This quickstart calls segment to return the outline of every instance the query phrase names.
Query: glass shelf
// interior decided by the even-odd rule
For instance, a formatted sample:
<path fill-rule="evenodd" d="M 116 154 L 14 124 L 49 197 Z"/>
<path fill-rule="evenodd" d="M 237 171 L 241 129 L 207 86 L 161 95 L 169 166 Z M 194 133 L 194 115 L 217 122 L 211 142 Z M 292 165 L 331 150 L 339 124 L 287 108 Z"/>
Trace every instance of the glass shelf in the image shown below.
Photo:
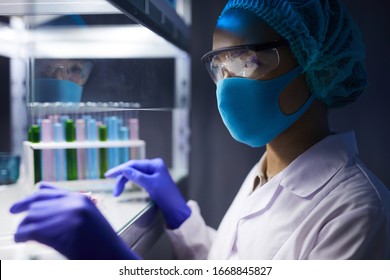
<path fill-rule="evenodd" d="M 37 58 L 90 58 L 94 59 L 99 58 L 161 58 L 186 56 L 186 54 L 178 48 L 153 32 L 142 26 L 138 25 L 130 25 L 128 26 L 94 26 L 86 28 L 62 27 L 51 27 L 39 28 L 31 30 L 27 29 L 22 30 L 6 27 L 0 28 L 0 40 L 1 44 L 0 51 L 4 55 L 11 57 L 28 58 L 32 57 Z"/>

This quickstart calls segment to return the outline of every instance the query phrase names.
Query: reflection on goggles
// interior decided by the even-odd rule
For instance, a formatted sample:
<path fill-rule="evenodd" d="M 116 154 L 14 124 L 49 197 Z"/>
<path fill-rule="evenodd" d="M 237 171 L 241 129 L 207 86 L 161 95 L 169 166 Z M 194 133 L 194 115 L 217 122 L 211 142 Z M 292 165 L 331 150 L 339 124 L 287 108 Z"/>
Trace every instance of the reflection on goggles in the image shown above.
<path fill-rule="evenodd" d="M 203 56 L 202 60 L 205 64 L 208 71 L 215 83 L 222 79 L 230 77 L 240 77 L 254 79 L 260 79 L 273 70 L 276 69 L 279 64 L 279 55 L 277 47 L 284 45 L 287 45 L 287 40 L 257 45 L 249 45 L 237 46 L 229 48 L 220 49 L 212 51 Z"/>

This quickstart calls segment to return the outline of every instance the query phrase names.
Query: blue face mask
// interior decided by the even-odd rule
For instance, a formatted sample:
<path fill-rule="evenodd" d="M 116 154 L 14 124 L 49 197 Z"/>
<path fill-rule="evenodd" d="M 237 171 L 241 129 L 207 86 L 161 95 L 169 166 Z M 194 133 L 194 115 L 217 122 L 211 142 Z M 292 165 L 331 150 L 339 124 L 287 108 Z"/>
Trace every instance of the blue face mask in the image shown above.
<path fill-rule="evenodd" d="M 31 101 L 34 102 L 80 102 L 82 94 L 83 87 L 71 81 L 67 80 L 63 80 L 48 78 L 35 79 L 35 90 L 34 95 Z"/>
<path fill-rule="evenodd" d="M 297 67 L 287 73 L 272 80 L 254 80 L 243 78 L 228 78 L 220 80 L 217 84 L 217 99 L 219 111 L 224 123 L 231 134 L 233 138 L 252 147 L 261 147 L 267 144 L 296 121 L 308 108 L 314 99 L 312 95 L 310 97 L 299 110 L 292 114 L 287 115 L 282 112 L 279 107 L 279 97 L 284 88 L 303 72 L 301 67 Z"/>

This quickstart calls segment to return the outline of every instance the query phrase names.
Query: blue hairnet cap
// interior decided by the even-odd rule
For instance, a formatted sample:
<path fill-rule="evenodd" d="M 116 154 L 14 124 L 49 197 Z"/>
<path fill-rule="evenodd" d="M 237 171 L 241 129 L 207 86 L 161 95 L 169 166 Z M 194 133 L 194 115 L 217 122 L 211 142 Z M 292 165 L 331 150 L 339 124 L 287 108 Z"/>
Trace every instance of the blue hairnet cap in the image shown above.
<path fill-rule="evenodd" d="M 229 0 L 222 12 L 220 18 L 229 10 L 238 8 L 250 10 L 263 20 L 283 37 L 288 40 L 291 49 L 298 62 L 305 71 L 308 86 L 314 96 L 330 107 L 340 107 L 352 102 L 363 92 L 367 85 L 367 75 L 364 64 L 365 52 L 361 34 L 356 24 L 340 1 L 335 0 Z"/>

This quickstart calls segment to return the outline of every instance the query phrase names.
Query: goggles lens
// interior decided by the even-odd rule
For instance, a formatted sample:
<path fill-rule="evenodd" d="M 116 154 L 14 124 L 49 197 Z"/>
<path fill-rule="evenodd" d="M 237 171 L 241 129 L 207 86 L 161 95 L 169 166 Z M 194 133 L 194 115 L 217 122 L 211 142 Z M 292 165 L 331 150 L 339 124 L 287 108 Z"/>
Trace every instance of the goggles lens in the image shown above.
<path fill-rule="evenodd" d="M 215 83 L 222 79 L 232 77 L 239 77 L 253 79 L 260 79 L 278 67 L 280 61 L 277 46 L 288 45 L 286 40 L 258 45 L 251 45 L 237 46 L 229 48 L 220 49 L 212 51 L 206 54 L 202 59 L 211 77 Z"/>

